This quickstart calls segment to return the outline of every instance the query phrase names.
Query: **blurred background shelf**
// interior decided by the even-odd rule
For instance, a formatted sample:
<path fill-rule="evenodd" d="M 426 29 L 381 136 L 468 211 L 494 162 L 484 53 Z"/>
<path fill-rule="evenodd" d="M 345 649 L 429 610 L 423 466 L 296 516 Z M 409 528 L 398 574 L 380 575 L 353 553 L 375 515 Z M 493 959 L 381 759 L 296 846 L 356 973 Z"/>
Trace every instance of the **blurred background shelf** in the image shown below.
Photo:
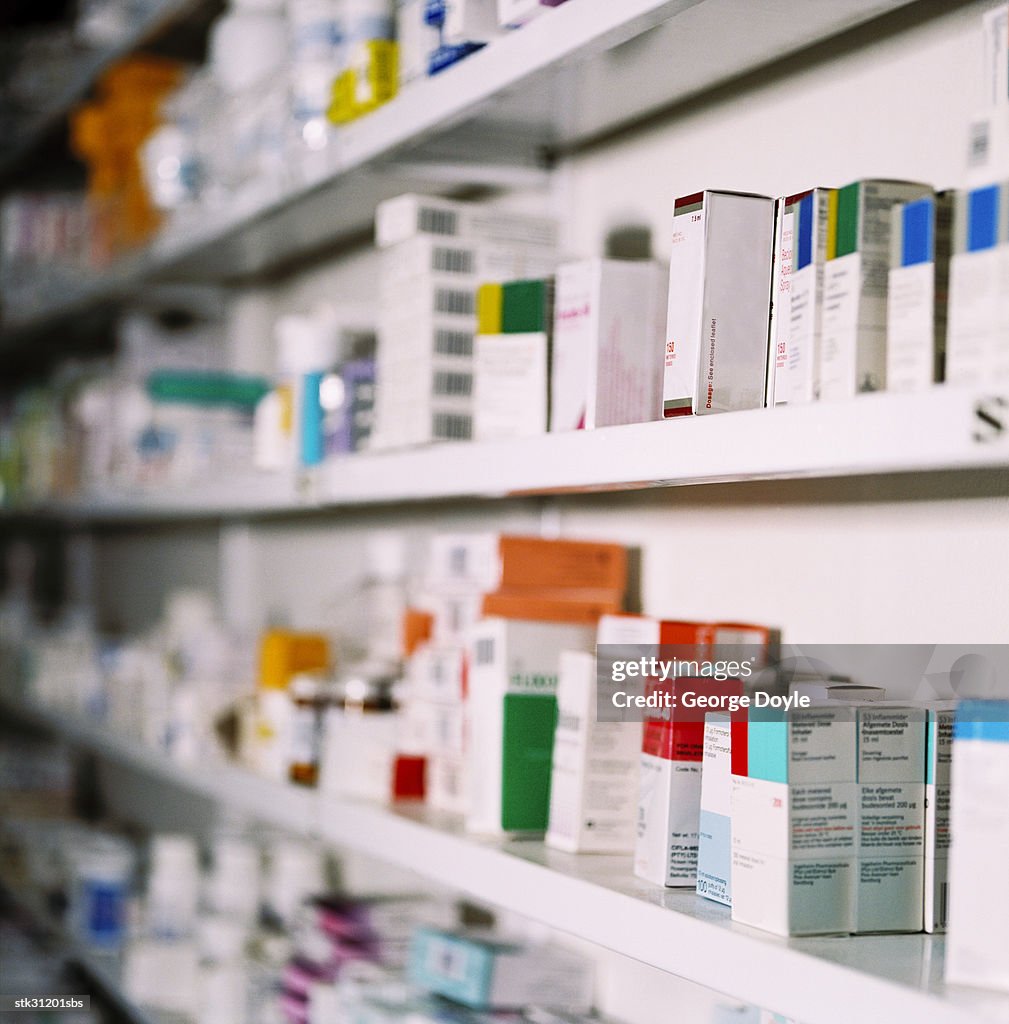
<path fill-rule="evenodd" d="M 451 499 L 603 492 L 759 480 L 841 477 L 974 470 L 1009 471 L 1009 395 L 939 387 L 931 392 L 913 395 L 876 394 L 859 396 L 852 402 L 815 404 L 546 435 L 506 442 L 444 444 L 409 450 L 360 454 L 331 461 L 298 485 L 286 474 L 262 474 L 235 480 L 220 479 L 197 488 L 105 493 L 61 502 L 6 510 L 8 516 L 43 516 L 73 523 L 297 515 L 329 509 L 390 503 L 420 503 Z"/>
<path fill-rule="evenodd" d="M 418 83 L 369 116 L 346 127 L 297 184 L 249 196 L 219 213 L 201 210 L 198 219 L 171 226 L 143 253 L 69 295 L 56 291 L 28 312 L 8 319 L 0 331 L 0 349 L 18 347 L 88 311 L 118 300 L 124 293 L 158 281 L 258 282 L 369 237 L 375 203 L 406 191 L 452 192 L 510 186 L 537 180 L 557 154 L 569 152 L 661 112 L 696 95 L 911 4 L 913 0 L 809 0 L 798 18 L 789 5 L 763 0 L 758 3 L 721 0 L 580 0 L 549 13 L 437 76 Z M 731 35 L 722 31 L 728 21 L 736 25 Z"/>

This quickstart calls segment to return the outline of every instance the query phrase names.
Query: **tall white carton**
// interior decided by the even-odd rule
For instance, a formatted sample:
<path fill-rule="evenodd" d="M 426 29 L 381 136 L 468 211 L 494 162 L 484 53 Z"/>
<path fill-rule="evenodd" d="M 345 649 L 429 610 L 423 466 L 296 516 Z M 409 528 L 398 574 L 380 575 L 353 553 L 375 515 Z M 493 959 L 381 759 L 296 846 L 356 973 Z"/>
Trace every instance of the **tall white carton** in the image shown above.
<path fill-rule="evenodd" d="M 950 844 L 950 795 L 953 731 L 955 712 L 955 702 L 939 702 L 927 709 L 926 759 L 924 880 L 924 930 L 930 933 L 946 931 L 949 903 L 948 865 Z"/>
<path fill-rule="evenodd" d="M 957 710 L 954 728 L 951 809 L 952 842 L 949 861 L 950 907 L 946 948 L 946 982 L 973 985 L 1009 992 L 1009 872 L 1006 868 L 1006 851 L 1009 847 L 1009 817 L 1006 813 L 1006 794 L 1009 789 L 1009 701 L 962 701 Z"/>
<path fill-rule="evenodd" d="M 851 709 L 832 702 L 786 713 L 775 709 L 748 709 L 744 741 L 732 746 L 732 919 L 782 935 L 845 934 L 854 930 L 857 808 L 855 716 Z"/>
<path fill-rule="evenodd" d="M 782 215 L 792 219 L 791 274 L 785 281 L 777 274 L 779 289 L 787 284 L 787 297 L 780 299 L 781 308 L 774 318 L 775 324 L 773 404 L 802 404 L 815 400 L 819 391 L 820 340 L 823 308 L 823 283 L 826 249 L 829 197 L 830 189 L 817 188 L 785 200 Z"/>
<path fill-rule="evenodd" d="M 885 390 L 886 384 L 886 340 L 890 247 L 891 209 L 896 204 L 910 202 L 933 193 L 927 185 L 902 181 L 866 180 L 830 191 L 821 332 L 820 399 L 829 400 L 849 398 L 860 392 Z"/>
<path fill-rule="evenodd" d="M 634 848 L 640 727 L 621 722 L 597 722 L 596 658 L 590 653 L 569 651 L 561 655 L 558 688 L 558 721 L 554 742 L 549 821 L 546 844 L 569 852 L 632 853 Z"/>
<path fill-rule="evenodd" d="M 775 201 L 766 197 L 725 192 L 705 191 L 676 200 L 674 209 L 661 413 L 665 418 L 763 407 L 766 376 L 775 225 Z"/>
<path fill-rule="evenodd" d="M 921 391 L 944 379 L 948 296 L 952 235 L 953 193 L 945 192 L 893 207 L 892 213 L 887 332 L 886 386 L 888 391 L 899 392 Z"/>
<path fill-rule="evenodd" d="M 648 261 L 620 261 L 595 259 L 561 265 L 556 276 L 555 311 L 551 390 L 551 431 L 565 431 L 655 420 L 659 417 L 661 386 L 662 317 L 665 300 L 665 273 L 660 264 Z"/>
<path fill-rule="evenodd" d="M 922 930 L 922 898 L 924 871 L 925 783 L 925 709 L 875 703 L 851 709 L 857 711 L 858 832 L 856 846 L 857 868 L 853 930 L 857 932 L 914 932 Z"/>
<path fill-rule="evenodd" d="M 705 717 L 701 783 L 697 876 L 697 893 L 710 900 L 731 906 L 731 799 L 732 785 L 731 762 L 731 715 L 727 712 L 709 712 Z"/>
<path fill-rule="evenodd" d="M 592 650 L 596 632 L 591 627 L 495 618 L 486 618 L 471 628 L 468 641 L 467 772 L 470 791 L 467 827 L 472 831 L 488 834 L 547 831 L 552 755 L 557 714 L 556 692 L 562 650 Z"/>
<path fill-rule="evenodd" d="M 953 256 L 951 260 L 946 362 L 946 380 L 950 385 L 985 386 L 1009 381 L 1009 290 L 1004 286 L 1009 274 L 1009 182 L 958 193 L 954 200 Z"/>

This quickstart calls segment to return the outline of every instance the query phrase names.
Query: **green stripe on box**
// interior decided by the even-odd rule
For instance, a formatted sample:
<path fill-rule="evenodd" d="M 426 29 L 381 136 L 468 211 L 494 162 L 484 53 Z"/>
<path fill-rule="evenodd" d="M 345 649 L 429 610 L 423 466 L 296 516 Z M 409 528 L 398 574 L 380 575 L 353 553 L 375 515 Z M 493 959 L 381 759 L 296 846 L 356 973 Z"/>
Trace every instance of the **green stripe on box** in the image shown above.
<path fill-rule="evenodd" d="M 504 283 L 502 291 L 501 333 L 507 334 L 524 333 L 540 333 L 549 331 L 547 300 L 547 282 L 540 280 L 527 280 Z"/>
<path fill-rule="evenodd" d="M 841 257 L 857 251 L 858 247 L 858 221 L 861 184 L 856 182 L 838 190 L 836 245 L 836 256 Z"/>
<path fill-rule="evenodd" d="M 503 753 L 501 787 L 501 827 L 507 831 L 545 832 L 548 824 L 554 735 L 557 721 L 557 703 L 555 695 L 510 693 L 503 696 Z"/>

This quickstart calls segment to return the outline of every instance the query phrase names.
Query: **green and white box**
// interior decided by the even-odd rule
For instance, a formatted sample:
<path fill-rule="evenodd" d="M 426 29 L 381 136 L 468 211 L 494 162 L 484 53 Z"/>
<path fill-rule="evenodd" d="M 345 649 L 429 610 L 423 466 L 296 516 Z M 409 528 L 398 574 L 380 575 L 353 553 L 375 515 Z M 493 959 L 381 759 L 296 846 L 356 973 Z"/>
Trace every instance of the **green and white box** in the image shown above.
<path fill-rule="evenodd" d="M 561 652 L 567 650 L 591 650 L 595 637 L 592 627 L 514 620 L 495 617 L 482 620 L 471 629 L 468 642 L 467 773 L 470 792 L 467 828 L 477 833 L 545 832 L 548 826 L 552 759 L 557 713 L 557 689 Z"/>
<path fill-rule="evenodd" d="M 863 180 L 830 192 L 821 332 L 820 395 L 821 400 L 847 399 L 860 392 L 885 390 L 886 386 L 886 335 L 890 253 L 891 211 L 894 205 L 910 202 L 933 193 L 925 184 L 900 181 Z"/>

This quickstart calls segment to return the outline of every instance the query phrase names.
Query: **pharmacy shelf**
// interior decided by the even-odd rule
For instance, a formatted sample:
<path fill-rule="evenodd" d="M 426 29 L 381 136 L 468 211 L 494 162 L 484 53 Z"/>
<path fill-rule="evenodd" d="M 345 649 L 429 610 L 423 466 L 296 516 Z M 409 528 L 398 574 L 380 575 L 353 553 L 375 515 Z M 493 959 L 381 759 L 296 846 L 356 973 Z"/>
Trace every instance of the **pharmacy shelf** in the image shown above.
<path fill-rule="evenodd" d="M 1009 470 L 1009 391 L 983 392 L 943 387 L 918 395 L 862 395 L 849 402 L 814 404 L 540 436 L 498 443 L 449 443 L 402 451 L 362 454 L 333 460 L 297 484 L 283 474 L 266 474 L 241 480 L 212 482 L 197 490 L 118 492 L 7 511 L 8 516 L 48 517 L 72 523 L 296 515 L 346 507 L 459 499 L 603 492 L 758 480 L 841 477 L 982 469 Z"/>
<path fill-rule="evenodd" d="M 260 780 L 229 767 L 179 766 L 131 741 L 59 714 L 0 703 L 9 713 L 31 721 L 142 773 L 243 810 L 260 820 L 395 864 L 468 896 L 509 910 L 734 997 L 772 1009 L 810 1024 L 848 1024 L 852 1020 L 914 1021 L 918 1024 L 979 1024 L 1009 1021 L 1009 996 L 945 988 L 942 981 L 943 937 L 912 935 L 784 939 L 733 923 L 727 910 L 687 891 L 666 889 L 634 878 L 629 857 L 568 855 L 548 849 L 539 840 L 476 838 L 465 833 L 458 818 L 417 805 L 387 807 L 356 802 Z"/>
<path fill-rule="evenodd" d="M 42 108 L 36 111 L 16 138 L 0 150 L 0 181 L 4 181 L 89 92 L 104 71 L 116 61 L 142 47 L 172 25 L 181 21 L 206 0 L 153 0 L 139 16 L 130 30 L 113 46 L 81 50 L 69 68 L 59 87 Z"/>
<path fill-rule="evenodd" d="M 40 931 L 52 937 L 61 956 L 78 967 L 85 976 L 97 989 L 107 1004 L 116 1011 L 118 1017 L 132 1024 L 169 1024 L 169 1019 L 152 1010 L 140 1007 L 125 996 L 112 964 L 106 957 L 94 952 L 71 935 L 49 915 L 37 893 L 25 889 L 11 880 L 0 876 L 0 888 L 11 903 Z"/>
<path fill-rule="evenodd" d="M 111 293 L 101 281 L 9 318 L 0 337 L 0 349 L 23 344 L 86 307 L 115 297 L 126 284 L 134 289 L 158 280 L 219 281 L 251 280 L 367 234 L 376 202 L 407 190 L 449 192 L 459 188 L 526 183 L 545 153 L 565 150 L 605 135 L 749 71 L 775 63 L 807 47 L 921 0 L 805 0 L 801 17 L 779 0 L 571 0 L 435 77 L 414 84 L 384 108 L 340 130 L 334 145 L 318 156 L 296 182 L 241 196 L 229 209 L 203 211 L 157 238 L 148 252 L 132 258 L 123 272 L 113 272 Z"/>

